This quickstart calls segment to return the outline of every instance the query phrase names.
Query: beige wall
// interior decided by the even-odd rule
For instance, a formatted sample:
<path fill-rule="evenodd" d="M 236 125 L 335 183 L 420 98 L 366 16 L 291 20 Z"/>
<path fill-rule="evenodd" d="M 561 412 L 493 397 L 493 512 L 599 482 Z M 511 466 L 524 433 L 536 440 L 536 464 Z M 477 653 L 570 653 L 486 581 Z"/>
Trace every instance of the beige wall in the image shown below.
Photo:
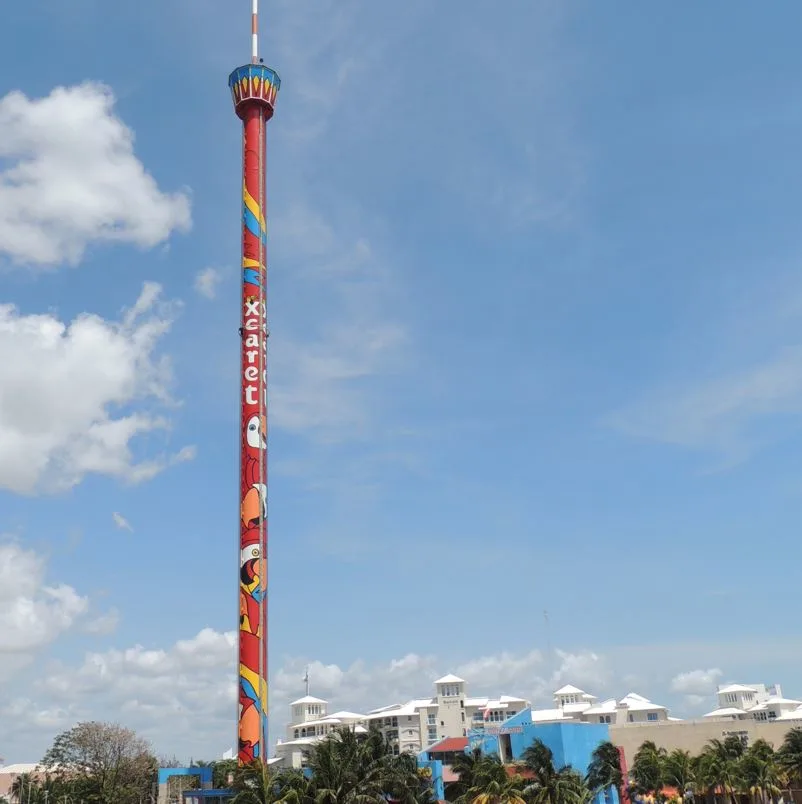
<path fill-rule="evenodd" d="M 657 746 L 670 750 L 679 749 L 686 750 L 694 754 L 699 753 L 711 739 L 722 739 L 732 733 L 746 733 L 749 743 L 762 738 L 772 744 L 775 748 L 779 748 L 787 732 L 793 728 L 802 726 L 802 721 L 759 722 L 750 719 L 739 721 L 707 720 L 654 722 L 641 724 L 609 725 L 610 738 L 613 743 L 623 748 L 629 766 L 631 764 L 635 753 L 644 742 L 653 741 Z"/>

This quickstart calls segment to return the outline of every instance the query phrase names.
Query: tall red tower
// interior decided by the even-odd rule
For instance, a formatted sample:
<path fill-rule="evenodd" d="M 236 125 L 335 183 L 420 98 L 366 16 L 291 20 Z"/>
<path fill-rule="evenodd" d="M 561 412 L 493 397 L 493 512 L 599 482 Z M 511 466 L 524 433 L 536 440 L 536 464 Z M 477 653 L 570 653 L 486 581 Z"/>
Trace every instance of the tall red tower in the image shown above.
<path fill-rule="evenodd" d="M 239 506 L 240 554 L 238 759 L 241 764 L 267 761 L 268 714 L 267 535 L 267 270 L 266 247 L 267 241 L 265 179 L 266 125 L 272 116 L 280 82 L 278 73 L 262 64 L 258 56 L 258 0 L 252 0 L 252 58 L 250 64 L 238 68 L 228 77 L 236 113 L 243 123 L 242 289 L 241 299 L 240 446 L 240 502 Z"/>

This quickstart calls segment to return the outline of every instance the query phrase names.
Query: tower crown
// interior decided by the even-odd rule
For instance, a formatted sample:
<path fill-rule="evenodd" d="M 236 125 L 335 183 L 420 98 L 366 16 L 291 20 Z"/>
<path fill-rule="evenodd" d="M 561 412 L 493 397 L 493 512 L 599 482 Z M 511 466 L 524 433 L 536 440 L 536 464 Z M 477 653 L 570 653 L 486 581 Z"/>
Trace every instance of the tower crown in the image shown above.
<path fill-rule="evenodd" d="M 245 108 L 252 103 L 264 107 L 265 116 L 268 120 L 272 116 L 281 81 L 276 71 L 262 64 L 248 64 L 233 71 L 229 77 L 229 84 L 232 94 L 235 110 L 238 116 L 242 117 Z"/>

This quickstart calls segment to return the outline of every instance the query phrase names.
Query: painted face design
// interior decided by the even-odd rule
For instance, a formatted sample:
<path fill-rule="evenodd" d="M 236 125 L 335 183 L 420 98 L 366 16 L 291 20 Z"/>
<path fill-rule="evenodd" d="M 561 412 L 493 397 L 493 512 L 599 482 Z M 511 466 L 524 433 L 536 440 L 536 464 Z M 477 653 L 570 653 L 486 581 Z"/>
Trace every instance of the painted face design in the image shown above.
<path fill-rule="evenodd" d="M 266 440 L 260 416 L 254 415 L 248 420 L 246 428 L 246 444 L 253 449 L 266 449 Z"/>

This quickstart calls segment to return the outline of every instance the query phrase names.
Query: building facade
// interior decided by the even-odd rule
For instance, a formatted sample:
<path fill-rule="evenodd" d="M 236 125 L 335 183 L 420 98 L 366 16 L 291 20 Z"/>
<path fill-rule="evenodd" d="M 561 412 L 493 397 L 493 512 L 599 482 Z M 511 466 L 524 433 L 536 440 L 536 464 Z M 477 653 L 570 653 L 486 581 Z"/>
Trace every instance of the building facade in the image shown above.
<path fill-rule="evenodd" d="M 343 726 L 363 733 L 371 728 L 379 730 L 398 753 L 407 752 L 417 754 L 428 746 L 448 737 L 466 737 L 470 729 L 504 722 L 529 707 L 529 701 L 520 697 L 504 695 L 495 698 L 468 696 L 466 681 L 454 675 L 447 675 L 434 681 L 435 695 L 379 708 L 364 714 L 343 711 L 329 714 L 326 700 L 307 695 L 290 704 L 291 721 L 286 730 L 286 739 L 277 742 L 275 757 L 282 766 L 300 768 L 305 766 L 311 745 Z"/>

